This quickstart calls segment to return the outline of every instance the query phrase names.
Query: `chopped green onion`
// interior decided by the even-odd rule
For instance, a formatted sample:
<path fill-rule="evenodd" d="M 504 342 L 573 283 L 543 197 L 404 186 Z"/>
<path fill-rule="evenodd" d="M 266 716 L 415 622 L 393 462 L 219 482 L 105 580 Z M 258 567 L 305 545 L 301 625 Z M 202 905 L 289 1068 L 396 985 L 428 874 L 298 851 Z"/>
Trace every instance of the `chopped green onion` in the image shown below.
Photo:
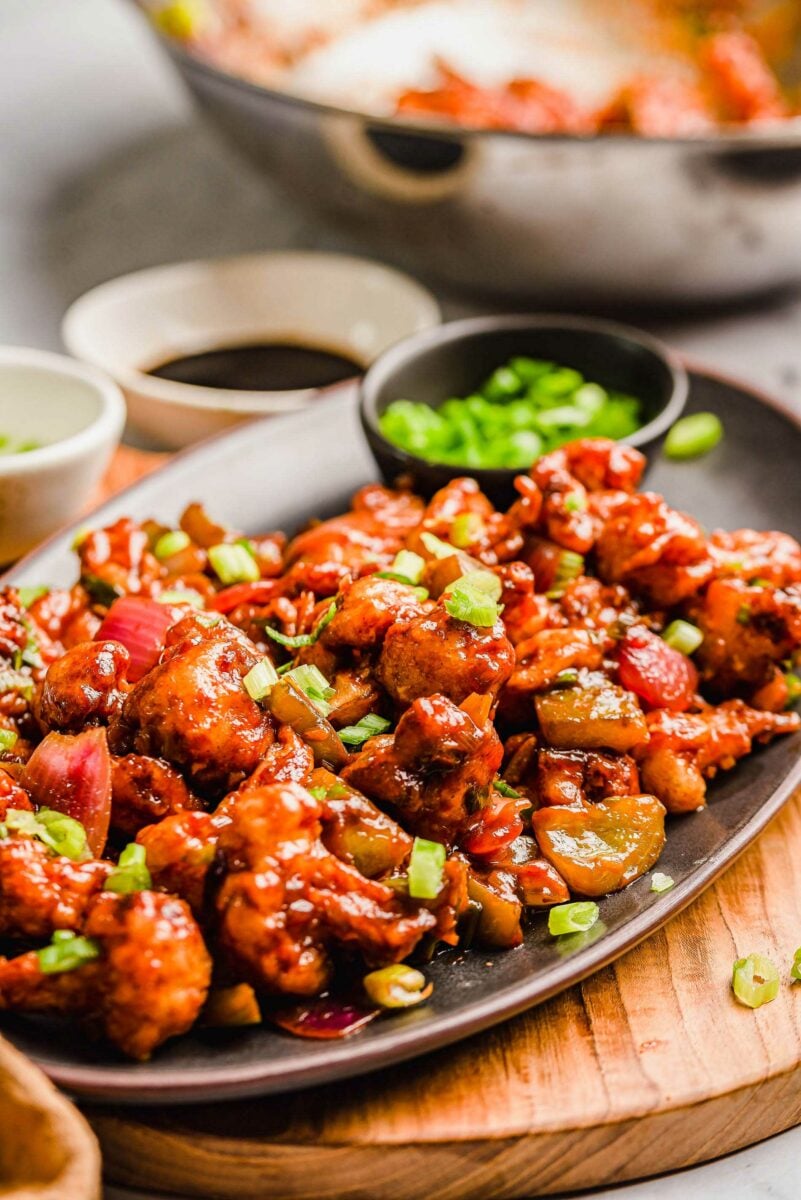
<path fill-rule="evenodd" d="M 317 801 L 322 802 L 327 798 L 328 792 L 328 788 L 323 786 L 315 786 L 308 789 L 309 792 Z"/>
<path fill-rule="evenodd" d="M 318 708 L 324 717 L 330 712 L 330 706 L 328 702 L 335 694 L 335 689 L 331 687 L 327 679 L 316 666 L 305 664 L 293 668 L 288 672 L 286 677 L 292 679 L 304 693 Z"/>
<path fill-rule="evenodd" d="M 98 942 L 66 930 L 56 930 L 49 945 L 35 952 L 39 962 L 39 967 L 42 974 L 55 974 L 74 970 L 100 957 L 100 947 Z"/>
<path fill-rule="evenodd" d="M 49 593 L 51 589 L 43 585 L 38 586 L 20 586 L 17 590 L 19 598 L 21 603 L 26 609 L 31 607 L 34 602 L 43 596 Z"/>
<path fill-rule="evenodd" d="M 664 443 L 663 450 L 667 457 L 678 460 L 699 457 L 709 452 L 721 441 L 724 432 L 722 423 L 715 414 L 708 412 L 701 412 L 681 418 L 670 428 Z"/>
<path fill-rule="evenodd" d="M 173 589 L 171 590 L 165 590 L 155 597 L 158 603 L 165 604 L 187 604 L 199 609 L 204 607 L 204 600 L 200 593 L 192 589 Z"/>
<path fill-rule="evenodd" d="M 584 557 L 579 553 L 568 550 L 562 550 L 557 563 L 554 580 L 555 589 L 562 587 L 567 583 L 578 577 L 584 572 L 585 562 Z"/>
<path fill-rule="evenodd" d="M 797 981 L 801 981 L 801 947 L 795 951 L 790 973 L 793 980 Z"/>
<path fill-rule="evenodd" d="M 599 906 L 593 901 L 581 901 L 562 904 L 550 909 L 548 921 L 548 932 L 554 936 L 586 932 L 594 926 L 599 916 Z"/>
<path fill-rule="evenodd" d="M 564 503 L 565 510 L 572 513 L 581 512 L 585 511 L 587 507 L 586 497 L 580 493 L 576 492 L 571 492 L 566 495 Z"/>
<path fill-rule="evenodd" d="M 579 680 L 579 674 L 577 668 L 566 668 L 558 673 L 554 679 L 552 685 L 555 688 L 563 688 L 572 687 L 578 684 Z"/>
<path fill-rule="evenodd" d="M 433 990 L 433 983 L 426 984 L 426 980 L 421 972 L 404 964 L 394 964 L 374 971 L 365 976 L 363 980 L 364 989 L 372 1002 L 384 1008 L 402 1008 L 414 1006 L 428 998 Z"/>
<path fill-rule="evenodd" d="M 76 552 L 87 538 L 93 531 L 91 527 L 86 525 L 82 525 L 76 530 L 70 544 L 70 548 Z"/>
<path fill-rule="evenodd" d="M 507 783 L 501 777 L 496 777 L 493 784 L 496 791 L 503 796 L 509 798 L 517 799 L 522 797 L 521 793 L 516 790 Z"/>
<path fill-rule="evenodd" d="M 426 564 L 423 557 L 407 549 L 403 549 L 396 554 L 391 567 L 392 572 L 402 577 L 410 583 L 414 585 L 418 584 Z"/>
<path fill-rule="evenodd" d="M 248 537 L 243 537 L 235 540 L 235 544 L 241 546 L 255 559 L 257 556 L 256 548 L 253 542 Z"/>
<path fill-rule="evenodd" d="M 8 729 L 0 728 L 0 753 L 5 753 L 12 750 L 18 739 L 18 735 L 15 731 Z"/>
<path fill-rule="evenodd" d="M 36 838 L 55 853 L 76 861 L 83 861 L 90 857 L 85 829 L 81 823 L 61 812 L 48 808 L 41 808 L 34 813 L 27 810 L 8 809 L 4 821 L 7 831 L 28 834 Z"/>
<path fill-rule="evenodd" d="M 698 627 L 687 621 L 678 619 L 671 622 L 665 630 L 662 636 L 664 641 L 670 646 L 687 656 L 692 655 L 700 646 L 704 639 L 704 634 Z"/>
<path fill-rule="evenodd" d="M 465 512 L 457 516 L 452 523 L 449 533 L 450 540 L 454 546 L 464 549 L 481 538 L 485 531 L 485 526 L 480 514 L 473 512 Z"/>
<path fill-rule="evenodd" d="M 0 670 L 0 696 L 12 691 L 16 692 L 29 701 L 33 698 L 34 682 L 31 676 L 19 670 L 9 668 Z"/>
<path fill-rule="evenodd" d="M 391 725 L 390 721 L 376 714 L 370 713 L 360 719 L 358 723 L 340 728 L 338 732 L 341 741 L 350 746 L 357 746 L 361 745 L 370 738 L 386 731 Z"/>
<path fill-rule="evenodd" d="M 407 875 L 409 896 L 416 899 L 427 900 L 436 899 L 443 885 L 444 868 L 446 860 L 446 847 L 440 843 L 421 838 L 415 837 L 410 857 Z"/>
<path fill-rule="evenodd" d="M 752 954 L 733 963 L 732 988 L 737 999 L 741 1004 L 755 1009 L 775 999 L 779 990 L 779 972 L 767 957 L 757 954 Z"/>
<path fill-rule="evenodd" d="M 243 582 L 257 582 L 261 576 L 258 565 L 252 554 L 244 547 L 238 544 L 220 543 L 208 548 L 208 558 L 215 573 L 223 584 L 227 585 Z"/>
<path fill-rule="evenodd" d="M 120 854 L 117 867 L 108 877 L 104 886 L 106 890 L 124 894 L 148 890 L 152 887 L 152 880 L 147 864 L 145 847 L 137 843 L 129 843 Z"/>
<path fill-rule="evenodd" d="M 456 552 L 456 548 L 428 531 L 424 531 L 420 535 L 421 542 L 433 557 L 441 559 L 453 556 Z"/>
<path fill-rule="evenodd" d="M 188 534 L 182 530 L 172 530 L 161 535 L 156 542 L 154 548 L 154 555 L 158 560 L 163 561 L 184 550 L 190 545 L 191 540 Z"/>
<path fill-rule="evenodd" d="M 285 647 L 295 649 L 312 645 L 317 641 L 323 631 L 333 619 L 336 613 L 337 607 L 336 601 L 332 600 L 328 609 L 311 633 L 291 636 L 285 634 L 264 623 L 263 625 L 264 631 L 272 640 Z"/>
<path fill-rule="evenodd" d="M 785 681 L 788 691 L 787 707 L 791 706 L 801 698 L 801 678 L 793 672 L 786 672 L 784 676 Z"/>
<path fill-rule="evenodd" d="M 250 670 L 243 678 L 243 684 L 250 697 L 257 702 L 263 699 L 270 691 L 279 678 L 277 671 L 271 661 L 265 657 Z"/>
<path fill-rule="evenodd" d="M 671 876 L 660 872 L 655 872 L 651 878 L 650 890 L 655 893 L 661 893 L 672 888 L 675 882 Z"/>
<path fill-rule="evenodd" d="M 751 620 L 751 609 L 746 603 L 740 606 L 736 615 L 736 622 L 747 627 Z"/>
<path fill-rule="evenodd" d="M 462 620 L 479 627 L 492 627 L 500 615 L 501 609 L 498 602 L 501 592 L 501 583 L 499 578 L 490 571 L 476 570 L 461 576 L 446 588 L 444 594 L 444 608 L 455 619 Z"/>

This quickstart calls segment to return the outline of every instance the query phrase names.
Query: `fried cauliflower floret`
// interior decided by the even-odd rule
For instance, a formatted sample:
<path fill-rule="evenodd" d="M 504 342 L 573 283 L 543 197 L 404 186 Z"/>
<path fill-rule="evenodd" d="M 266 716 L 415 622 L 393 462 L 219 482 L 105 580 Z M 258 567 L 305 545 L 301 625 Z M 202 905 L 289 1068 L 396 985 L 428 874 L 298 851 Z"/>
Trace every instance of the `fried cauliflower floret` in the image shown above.
<path fill-rule="evenodd" d="M 40 719 L 48 728 L 64 732 L 79 732 L 91 725 L 105 725 L 118 716 L 129 687 L 125 680 L 131 659 L 128 650 L 119 643 L 111 641 L 79 643 L 52 663 L 48 670 L 43 684 L 39 708 Z"/>
<path fill-rule="evenodd" d="M 0 936 L 47 938 L 57 929 L 74 929 L 80 927 L 90 904 L 103 886 L 113 867 L 111 863 L 100 860 L 78 862 L 54 854 L 41 842 L 31 837 L 20 835 L 0 839 Z"/>

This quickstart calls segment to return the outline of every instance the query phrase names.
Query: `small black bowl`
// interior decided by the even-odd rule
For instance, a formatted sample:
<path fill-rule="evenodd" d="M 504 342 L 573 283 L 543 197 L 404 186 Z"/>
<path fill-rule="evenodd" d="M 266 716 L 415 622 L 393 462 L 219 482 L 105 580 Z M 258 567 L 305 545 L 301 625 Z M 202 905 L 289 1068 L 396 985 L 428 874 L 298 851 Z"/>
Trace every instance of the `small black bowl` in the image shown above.
<path fill-rule="evenodd" d="M 369 369 L 361 382 L 360 415 L 364 432 L 385 482 L 392 484 L 401 481 L 427 498 L 453 478 L 468 475 L 476 479 L 483 492 L 497 505 L 507 505 L 515 497 L 513 482 L 520 469 L 477 469 L 430 462 L 400 449 L 384 437 L 379 428 L 379 417 L 392 401 L 403 398 L 437 407 L 450 397 L 471 395 L 495 369 L 517 354 L 545 359 L 579 370 L 589 381 L 636 396 L 643 404 L 648 421 L 625 442 L 641 448 L 659 439 L 682 413 L 688 395 L 688 379 L 682 364 L 661 342 L 636 329 L 603 320 L 554 315 L 480 317 L 452 322 L 418 333 L 389 348 Z"/>

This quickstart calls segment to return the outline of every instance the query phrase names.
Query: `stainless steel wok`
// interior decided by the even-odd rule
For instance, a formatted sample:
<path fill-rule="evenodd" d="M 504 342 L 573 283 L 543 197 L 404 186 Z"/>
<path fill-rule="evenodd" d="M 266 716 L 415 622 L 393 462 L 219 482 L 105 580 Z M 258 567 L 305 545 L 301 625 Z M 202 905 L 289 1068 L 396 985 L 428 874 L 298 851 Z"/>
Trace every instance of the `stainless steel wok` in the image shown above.
<path fill-rule="evenodd" d="M 377 256 L 456 287 L 522 300 L 586 306 L 598 303 L 684 303 L 726 300 L 778 289 L 801 281 L 801 118 L 769 128 L 688 140 L 660 140 L 634 136 L 572 137 L 476 131 L 372 117 L 308 101 L 246 82 L 192 57 L 165 38 L 166 49 L 198 102 L 230 139 L 306 205 L 334 216 Z"/>

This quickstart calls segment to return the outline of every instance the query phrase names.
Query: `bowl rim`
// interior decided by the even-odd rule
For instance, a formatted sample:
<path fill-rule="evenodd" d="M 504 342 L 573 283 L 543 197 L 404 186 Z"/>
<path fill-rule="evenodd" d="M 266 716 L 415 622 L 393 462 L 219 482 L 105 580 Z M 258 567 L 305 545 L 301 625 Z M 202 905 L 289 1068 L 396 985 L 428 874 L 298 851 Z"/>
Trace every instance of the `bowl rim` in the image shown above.
<path fill-rule="evenodd" d="M 467 141 L 482 139 L 497 141 L 507 139 L 547 144 L 603 144 L 695 147 L 702 150 L 718 149 L 779 148 L 801 145 L 801 114 L 770 124 L 747 126 L 721 126 L 709 133 L 671 137 L 619 132 L 603 133 L 535 133 L 519 130 L 484 129 L 473 126 L 461 126 L 437 120 L 376 113 L 326 102 L 258 83 L 240 76 L 196 55 L 159 29 L 148 19 L 146 0 L 131 0 L 170 57 L 190 71 L 195 70 L 234 89 L 327 116 L 357 119 L 391 132 Z"/>
<path fill-rule="evenodd" d="M 403 449 L 386 438 L 380 430 L 376 405 L 378 392 L 401 364 L 411 361 L 427 351 L 480 334 L 558 328 L 579 333 L 587 332 L 630 342 L 645 350 L 662 364 L 673 384 L 671 394 L 662 410 L 633 434 L 619 443 L 636 447 L 650 443 L 667 431 L 683 413 L 689 394 L 689 376 L 678 354 L 656 337 L 635 327 L 608 319 L 556 313 L 514 313 L 458 319 L 413 335 L 395 344 L 378 357 L 359 382 L 359 410 L 363 427 L 409 467 L 419 464 L 428 469 L 439 469 L 456 477 L 468 474 L 480 483 L 482 479 L 495 480 L 521 474 L 521 468 L 474 468 L 430 461 Z"/>
<path fill-rule="evenodd" d="M 441 307 L 434 294 L 413 276 L 368 256 L 316 250 L 278 250 L 227 255 L 158 264 L 114 277 L 87 290 L 68 307 L 61 321 L 61 337 L 70 354 L 82 362 L 91 364 L 109 375 L 122 387 L 155 402 L 171 404 L 193 410 L 239 413 L 246 417 L 293 411 L 306 406 L 315 396 L 353 382 L 357 375 L 322 388 L 251 390 L 206 387 L 162 378 L 131 366 L 112 367 L 96 353 L 97 337 L 86 333 L 86 326 L 96 308 L 116 298 L 123 300 L 128 294 L 146 295 L 157 281 L 172 278 L 178 281 L 215 268 L 237 269 L 255 265 L 291 267 L 295 264 L 335 268 L 381 278 L 413 298 L 420 308 L 418 328 L 405 336 L 439 325 L 442 319 Z"/>
<path fill-rule="evenodd" d="M 87 384 L 94 389 L 101 406 L 98 414 L 82 428 L 57 441 L 30 451 L 0 455 L 0 479 L 11 476 L 28 475 L 80 459 L 106 443 L 116 442 L 121 436 L 126 416 L 125 400 L 117 383 L 98 367 L 51 351 L 3 344 L 0 348 L 0 374 L 5 366 L 29 367 L 49 374 L 55 379 L 66 376 Z"/>

